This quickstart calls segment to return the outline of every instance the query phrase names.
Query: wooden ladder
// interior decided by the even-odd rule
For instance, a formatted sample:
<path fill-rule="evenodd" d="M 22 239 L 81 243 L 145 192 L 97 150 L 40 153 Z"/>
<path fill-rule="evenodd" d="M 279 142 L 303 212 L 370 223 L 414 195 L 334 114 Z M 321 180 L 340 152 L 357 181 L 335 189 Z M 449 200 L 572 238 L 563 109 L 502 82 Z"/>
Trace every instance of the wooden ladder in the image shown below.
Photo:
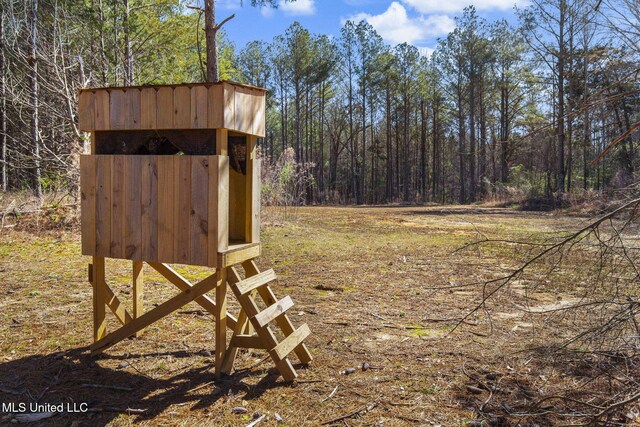
<path fill-rule="evenodd" d="M 295 329 L 285 312 L 293 306 L 293 301 L 289 295 L 278 301 L 269 285 L 277 277 L 272 269 L 260 272 L 253 259 L 241 263 L 245 270 L 245 280 L 241 278 L 235 267 L 228 268 L 228 281 L 229 285 L 240 304 L 241 308 L 222 367 L 222 372 L 230 374 L 239 348 L 265 349 L 269 353 L 280 373 L 286 381 L 293 381 L 297 376 L 296 372 L 288 358 L 289 353 L 294 352 L 302 364 L 311 363 L 312 357 L 304 343 L 305 338 L 311 333 L 307 323 Z M 269 324 L 274 321 L 281 330 L 285 338 L 279 342 Z M 257 294 L 261 297 L 268 308 L 261 311 L 255 301 Z"/>

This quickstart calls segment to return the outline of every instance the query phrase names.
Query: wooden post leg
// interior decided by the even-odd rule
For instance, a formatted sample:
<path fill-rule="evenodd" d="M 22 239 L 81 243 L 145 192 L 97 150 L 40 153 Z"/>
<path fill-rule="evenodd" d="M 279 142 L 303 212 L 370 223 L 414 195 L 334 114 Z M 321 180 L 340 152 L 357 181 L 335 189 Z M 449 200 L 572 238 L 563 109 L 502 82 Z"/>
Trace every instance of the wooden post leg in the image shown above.
<path fill-rule="evenodd" d="M 237 335 L 253 335 L 254 330 L 247 316 L 245 311 L 241 309 L 237 319 L 236 325 L 230 346 L 227 349 L 222 367 L 222 373 L 228 374 L 232 371 L 234 363 L 240 348 L 233 346 L 233 338 Z M 252 291 L 250 295 L 252 299 L 255 297 L 256 291 Z"/>
<path fill-rule="evenodd" d="M 216 274 L 216 279 L 217 283 L 216 290 L 215 331 L 215 342 L 216 346 L 215 351 L 215 373 L 216 377 L 220 377 L 223 372 L 223 366 L 227 344 L 226 336 L 227 322 L 227 271 L 225 267 L 217 269 Z"/>
<path fill-rule="evenodd" d="M 133 314 L 132 318 L 136 319 L 143 314 L 143 297 L 144 293 L 143 286 L 144 288 L 143 269 L 143 261 L 133 261 Z M 143 330 L 135 332 L 135 337 L 138 337 L 142 335 Z"/>
<path fill-rule="evenodd" d="M 93 310 L 94 332 L 94 343 L 106 336 L 106 320 L 105 316 L 106 312 L 106 292 L 105 288 L 106 284 L 105 279 L 105 258 L 94 256 L 93 259 L 92 279 L 93 293 Z"/>

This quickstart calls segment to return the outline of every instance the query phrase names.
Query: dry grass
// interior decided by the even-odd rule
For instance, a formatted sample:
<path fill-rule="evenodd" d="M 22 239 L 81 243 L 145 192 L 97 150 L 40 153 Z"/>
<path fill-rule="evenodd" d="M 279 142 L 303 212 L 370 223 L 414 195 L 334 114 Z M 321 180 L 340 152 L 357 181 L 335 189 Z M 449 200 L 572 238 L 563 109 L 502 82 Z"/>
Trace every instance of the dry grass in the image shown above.
<path fill-rule="evenodd" d="M 446 289 L 453 284 L 479 282 L 504 273 L 526 254 L 497 248 L 452 253 L 481 232 L 496 238 L 520 239 L 530 235 L 542 236 L 577 224 L 582 219 L 481 207 L 383 208 L 299 208 L 296 222 L 272 223 L 263 228 L 264 247 L 260 267 L 273 267 L 279 276 L 276 295 L 291 295 L 296 304 L 291 314 L 296 325 L 306 321 L 313 332 L 307 342 L 315 358 L 310 368 L 299 370 L 299 382 L 288 386 L 275 377 L 270 361 L 258 363 L 265 355 L 259 351 L 241 353 L 233 375 L 215 383 L 212 373 L 213 322 L 210 316 L 197 313 L 175 314 L 150 327 L 141 338 L 121 342 L 99 359 L 93 361 L 86 351 L 91 339 L 91 291 L 86 279 L 87 259 L 80 256 L 78 232 L 60 231 L 36 234 L 13 227 L 0 232 L 0 402 L 86 402 L 96 411 L 82 415 L 58 415 L 46 424 L 70 425 L 74 419 L 81 425 L 247 425 L 255 412 L 268 415 L 260 426 L 277 425 L 273 413 L 281 414 L 284 426 L 314 425 L 364 409 L 335 425 L 462 425 L 476 418 L 476 410 L 489 396 L 486 390 L 474 395 L 467 387 L 491 383 L 503 390 L 504 400 L 530 399 L 561 383 L 570 382 L 585 374 L 568 372 L 526 351 L 558 331 L 538 330 L 536 321 L 515 307 L 524 296 L 515 285 L 510 294 L 492 304 L 493 334 L 482 318 L 473 319 L 451 334 L 457 319 L 479 298 L 478 286 Z M 147 270 L 145 304 L 150 307 L 175 293 L 175 289 Z M 128 302 L 128 262 L 109 261 L 110 281 L 119 297 Z M 542 305 L 572 298 L 569 272 L 566 282 L 527 296 Z M 346 376 L 339 372 L 350 367 L 358 368 L 366 361 L 373 368 Z M 101 384 L 129 388 L 125 390 L 85 388 L 81 384 Z M 201 270 L 185 267 L 182 272 L 193 277 L 207 274 Z M 248 414 L 235 415 L 230 410 L 238 405 L 248 408 Z M 143 414 L 126 415 L 125 408 L 146 409 Z M 536 419 L 537 425 L 551 425 L 553 420 Z M 492 425 L 509 425 L 506 420 L 498 419 Z"/>

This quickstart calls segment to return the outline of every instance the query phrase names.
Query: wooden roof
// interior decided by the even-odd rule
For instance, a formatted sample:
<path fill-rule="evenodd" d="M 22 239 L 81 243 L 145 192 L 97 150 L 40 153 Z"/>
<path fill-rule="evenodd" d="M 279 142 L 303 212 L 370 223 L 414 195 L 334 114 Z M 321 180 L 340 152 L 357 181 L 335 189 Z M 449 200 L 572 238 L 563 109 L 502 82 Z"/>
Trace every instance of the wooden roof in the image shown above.
<path fill-rule="evenodd" d="M 208 87 L 212 86 L 225 84 L 252 89 L 264 92 L 269 92 L 269 90 L 265 88 L 229 80 L 221 80 L 217 83 L 205 82 L 194 82 L 190 83 L 186 82 L 173 84 L 152 84 L 144 85 L 122 86 L 112 86 L 97 88 L 80 88 L 79 92 L 89 91 L 93 92 L 97 90 L 119 90 L 151 88 L 155 88 L 156 90 L 163 87 L 170 87 L 174 88 L 180 86 L 185 86 L 189 87 L 196 86 L 204 86 Z"/>
<path fill-rule="evenodd" d="M 261 137 L 265 136 L 265 89 L 252 86 L 223 81 L 218 83 L 197 83 L 168 85 L 118 87 L 83 89 L 79 90 L 79 128 L 84 131 L 172 129 L 208 129 L 225 128 L 230 130 Z"/>

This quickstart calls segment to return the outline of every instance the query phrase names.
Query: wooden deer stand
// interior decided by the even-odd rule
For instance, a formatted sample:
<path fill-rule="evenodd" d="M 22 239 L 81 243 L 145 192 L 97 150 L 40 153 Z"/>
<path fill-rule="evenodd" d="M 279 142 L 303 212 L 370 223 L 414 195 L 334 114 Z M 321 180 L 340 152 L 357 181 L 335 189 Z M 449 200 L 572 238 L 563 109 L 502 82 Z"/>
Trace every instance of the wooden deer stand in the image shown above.
<path fill-rule="evenodd" d="M 265 89 L 226 82 L 211 84 L 190 84 L 167 86 L 85 89 L 79 93 L 79 128 L 91 133 L 91 154 L 81 156 L 81 197 L 82 253 L 93 257 L 89 270 L 89 279 L 93 287 L 94 342 L 91 346 L 92 354 L 97 354 L 128 337 L 139 336 L 144 328 L 193 301 L 215 317 L 215 375 L 231 372 L 238 348 L 258 348 L 268 352 L 285 380 L 290 381 L 298 376 L 287 356 L 293 351 L 304 365 L 313 359 L 303 341 L 311 332 L 306 324 L 295 329 L 285 312 L 294 305 L 289 295 L 278 301 L 268 284 L 277 279 L 273 270 L 260 272 L 254 260 L 260 255 L 260 161 L 256 157 L 256 138 L 265 135 Z M 105 257 L 133 260 L 133 310 L 129 312 L 106 283 Z M 148 312 L 143 310 L 143 265 L 144 261 L 179 289 L 179 293 Z M 190 283 L 170 267 L 172 263 L 206 266 L 214 269 L 211 275 L 195 284 Z M 227 312 L 228 286 L 239 301 L 241 309 L 236 318 Z M 107 334 L 105 316 L 107 306 L 123 326 Z M 273 322 L 281 329 L 284 339 L 278 340 L 272 329 Z M 266 308 L 260 310 L 256 299 L 259 294 Z M 244 280 L 236 267 L 239 263 L 245 268 Z M 234 332 L 227 344 L 227 327 Z M 206 294 L 215 290 L 215 299 Z"/>

